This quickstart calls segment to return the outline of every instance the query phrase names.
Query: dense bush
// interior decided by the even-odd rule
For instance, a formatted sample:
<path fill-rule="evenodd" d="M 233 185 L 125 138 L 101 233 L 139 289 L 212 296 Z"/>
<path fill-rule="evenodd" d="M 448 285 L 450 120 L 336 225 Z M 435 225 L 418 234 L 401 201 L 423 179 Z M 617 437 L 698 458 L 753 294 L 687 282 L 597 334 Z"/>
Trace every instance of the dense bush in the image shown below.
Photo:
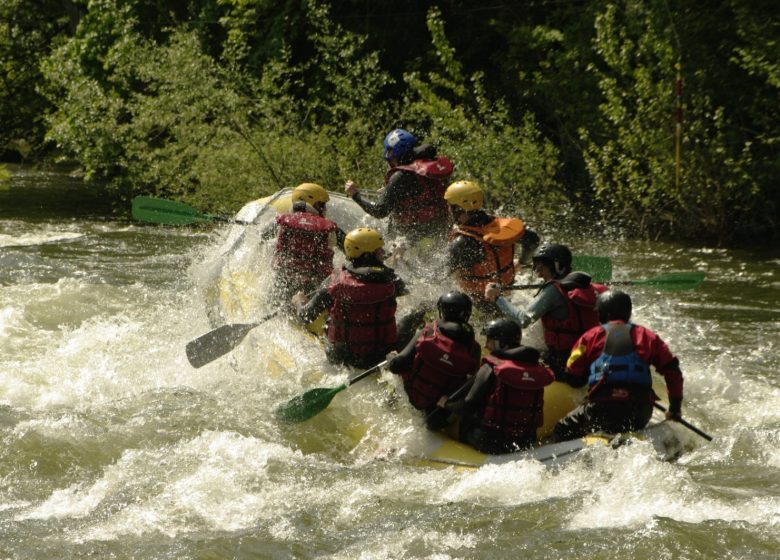
<path fill-rule="evenodd" d="M 440 147 L 456 164 L 456 175 L 484 183 L 494 204 L 512 207 L 541 221 L 597 218 L 643 237 L 675 237 L 720 244 L 777 239 L 778 112 L 774 109 L 780 84 L 779 24 L 765 15 L 774 5 L 768 0 L 711 1 L 673 6 L 663 0 L 577 3 L 539 2 L 477 7 L 466 1 L 401 0 L 389 6 L 361 0 L 282 0 L 174 0 L 164 3 L 141 0 L 70 0 L 36 3 L 33 10 L 19 0 L 8 0 L 0 11 L 0 50 L 6 75 L 0 85 L 3 146 L 38 146 L 45 134 L 58 154 L 81 164 L 87 179 L 101 183 L 120 201 L 145 192 L 183 200 L 207 211 L 228 212 L 251 199 L 303 181 L 318 181 L 334 191 L 349 177 L 365 188 L 382 185 L 381 139 L 388 130 L 400 125 Z M 682 101 L 681 152 L 675 152 L 675 107 Z M 685 88 L 681 99 L 675 97 L 675 65 L 681 63 Z"/>

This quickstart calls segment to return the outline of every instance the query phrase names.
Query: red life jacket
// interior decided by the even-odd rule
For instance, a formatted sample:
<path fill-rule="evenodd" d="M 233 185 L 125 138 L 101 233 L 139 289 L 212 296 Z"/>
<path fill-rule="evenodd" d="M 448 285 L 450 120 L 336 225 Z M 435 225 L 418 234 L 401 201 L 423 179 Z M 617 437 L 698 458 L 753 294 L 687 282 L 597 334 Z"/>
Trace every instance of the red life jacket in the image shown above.
<path fill-rule="evenodd" d="M 459 235 L 471 237 L 479 241 L 483 246 L 484 260 L 473 266 L 469 269 L 458 272 L 458 283 L 461 289 L 472 297 L 480 300 L 484 298 L 485 287 L 490 283 L 495 282 L 505 285 L 510 285 L 514 280 L 515 272 L 514 261 L 514 247 L 516 242 L 521 239 L 525 231 L 525 224 L 518 218 L 494 218 L 491 222 L 481 227 L 460 225 L 455 229 L 452 237 Z"/>
<path fill-rule="evenodd" d="M 346 343 L 354 356 L 361 356 L 388 351 L 395 345 L 397 338 L 395 315 L 396 310 L 395 285 L 392 281 L 377 283 L 366 282 L 343 268 L 338 272 L 334 272 L 327 290 L 334 300 L 330 308 L 326 336 L 331 343 Z"/>
<path fill-rule="evenodd" d="M 403 208 L 397 210 L 393 215 L 394 222 L 401 225 L 424 224 L 439 220 L 448 221 L 448 208 L 444 196 L 454 166 L 448 158 L 441 156 L 435 159 L 425 159 L 415 160 L 410 164 L 393 167 L 385 174 L 385 186 L 396 172 L 405 171 L 412 173 L 420 185 L 420 193 L 412 197 L 404 200 Z"/>
<path fill-rule="evenodd" d="M 553 318 L 548 315 L 541 317 L 544 333 L 544 339 L 549 349 L 568 355 L 578 338 L 588 330 L 600 324 L 595 306 L 597 296 L 608 289 L 604 284 L 592 283 L 588 286 L 583 288 L 576 288 L 566 291 L 561 285 L 559 281 L 550 281 L 563 297 L 567 306 L 567 318 L 562 320 Z"/>
<path fill-rule="evenodd" d="M 467 376 L 474 373 L 479 366 L 480 347 L 476 341 L 468 345 L 457 342 L 444 335 L 439 331 L 437 323 L 433 321 L 432 325 L 426 325 L 416 343 L 416 352 L 411 371 L 403 374 L 404 385 L 411 404 L 419 410 L 428 410 L 435 406 L 441 396 L 451 394 L 465 383 Z"/>
<path fill-rule="evenodd" d="M 324 217 L 306 212 L 293 212 L 277 216 L 278 231 L 273 264 L 278 267 L 284 268 L 286 276 L 292 274 L 307 279 L 322 280 L 333 272 L 333 252 L 329 243 L 329 235 L 338 229 L 336 223 Z"/>
<path fill-rule="evenodd" d="M 536 439 L 536 429 L 543 425 L 543 401 L 544 387 L 554 382 L 554 373 L 548 368 L 538 363 L 530 363 L 505 360 L 489 355 L 483 359 L 483 363 L 487 362 L 492 366 L 496 381 L 494 392 L 489 395 L 481 412 L 481 425 L 485 430 L 498 431 L 506 440 Z"/>

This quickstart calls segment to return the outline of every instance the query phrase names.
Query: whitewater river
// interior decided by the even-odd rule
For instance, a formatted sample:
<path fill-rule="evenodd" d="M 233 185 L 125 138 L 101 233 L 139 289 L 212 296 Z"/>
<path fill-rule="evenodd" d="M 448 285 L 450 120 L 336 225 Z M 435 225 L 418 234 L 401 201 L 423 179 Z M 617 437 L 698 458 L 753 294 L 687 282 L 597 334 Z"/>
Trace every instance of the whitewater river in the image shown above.
<path fill-rule="evenodd" d="M 326 366 L 318 344 L 281 318 L 255 329 L 233 353 L 197 370 L 188 364 L 185 343 L 212 328 L 204 303 L 204 274 L 225 244 L 226 230 L 157 227 L 117 216 L 77 180 L 18 169 L 10 187 L 0 192 L 0 558 L 407 558 L 632 558 L 636 559 L 773 558 L 780 557 L 780 283 L 778 255 L 612 239 L 565 239 L 577 253 L 611 257 L 617 278 L 640 279 L 671 271 L 705 271 L 707 280 L 696 290 L 667 292 L 634 286 L 635 320 L 656 330 L 680 358 L 686 381 L 685 417 L 715 438 L 712 444 L 694 436 L 695 447 L 675 462 L 660 461 L 650 444 L 590 449 L 563 467 L 547 468 L 530 461 L 469 471 L 423 468 L 410 460 L 428 435 L 402 399 L 392 404 L 393 379 L 363 382 L 338 395 L 327 410 L 308 423 L 282 426 L 273 416 L 274 407 L 307 388 L 339 385 L 349 372 Z M 429 281 L 418 287 L 421 300 L 440 290 Z M 263 286 L 271 266 L 259 266 L 257 284 Z"/>

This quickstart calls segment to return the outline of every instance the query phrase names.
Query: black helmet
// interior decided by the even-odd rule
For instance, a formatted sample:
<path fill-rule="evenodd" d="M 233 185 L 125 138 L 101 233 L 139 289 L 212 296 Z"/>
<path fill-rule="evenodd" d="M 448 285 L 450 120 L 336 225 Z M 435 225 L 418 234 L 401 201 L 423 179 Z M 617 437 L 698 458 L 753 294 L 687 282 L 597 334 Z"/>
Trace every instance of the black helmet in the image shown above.
<path fill-rule="evenodd" d="M 444 321 L 450 321 L 460 323 L 464 323 L 468 321 L 471 315 L 472 309 L 472 302 L 468 295 L 458 291 L 450 291 L 439 298 L 437 304 L 440 319 Z"/>
<path fill-rule="evenodd" d="M 630 296 L 625 292 L 618 290 L 609 290 L 600 294 L 597 299 L 596 308 L 599 314 L 599 322 L 604 323 L 613 320 L 618 320 L 629 321 L 632 311 L 632 302 Z"/>
<path fill-rule="evenodd" d="M 501 347 L 514 347 L 519 345 L 522 338 L 522 332 L 521 328 L 518 324 L 511 320 L 502 318 L 493 320 L 483 327 L 482 332 L 487 338 L 497 340 Z"/>
<path fill-rule="evenodd" d="M 554 244 L 544 243 L 538 249 L 531 260 L 542 260 L 548 265 L 556 277 L 561 277 L 571 272 L 572 260 L 572 254 L 570 250 L 567 246 L 559 244 Z"/>

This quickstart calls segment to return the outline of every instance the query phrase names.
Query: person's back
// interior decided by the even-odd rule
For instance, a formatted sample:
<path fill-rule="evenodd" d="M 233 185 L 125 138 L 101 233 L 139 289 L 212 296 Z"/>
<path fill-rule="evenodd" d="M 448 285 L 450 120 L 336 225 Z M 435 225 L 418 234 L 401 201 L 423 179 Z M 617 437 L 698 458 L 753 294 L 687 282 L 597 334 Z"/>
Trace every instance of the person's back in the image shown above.
<path fill-rule="evenodd" d="M 276 244 L 274 249 L 273 264 L 275 275 L 273 290 L 277 297 L 285 301 L 294 293 L 298 291 L 310 292 L 333 272 L 333 236 L 338 237 L 338 225 L 324 216 L 329 198 L 327 191 L 319 185 L 311 183 L 303 183 L 294 189 L 291 196 L 292 207 L 290 212 L 278 215 L 270 232 L 276 232 Z"/>
<path fill-rule="evenodd" d="M 674 419 L 681 417 L 683 379 L 678 360 L 659 337 L 649 329 L 630 323 L 632 304 L 628 295 L 618 290 L 611 290 L 598 295 L 597 306 L 602 324 L 589 330 L 577 341 L 567 364 L 566 381 L 573 386 L 588 384 L 588 401 L 559 421 L 555 427 L 555 438 L 560 441 L 581 436 L 589 432 L 598 430 L 614 433 L 644 428 L 650 420 L 656 396 L 652 388 L 651 365 L 665 378 L 670 404 L 667 417 Z"/>
<path fill-rule="evenodd" d="M 517 324 L 506 319 L 497 319 L 488 323 L 483 330 L 486 337 L 486 347 L 492 352 L 485 357 L 468 394 L 462 402 L 450 403 L 447 408 L 461 411 L 461 426 L 460 439 L 482 452 L 496 454 L 511 452 L 534 445 L 537 438 L 537 428 L 543 425 L 544 415 L 544 387 L 554 382 L 554 374 L 550 369 L 539 363 L 540 354 L 537 350 L 521 345 L 522 331 Z"/>
<path fill-rule="evenodd" d="M 324 311 L 329 311 L 325 333 L 326 341 L 325 349 L 328 359 L 334 363 L 343 363 L 358 367 L 368 367 L 384 360 L 385 355 L 395 348 L 398 335 L 395 316 L 397 306 L 396 297 L 406 294 L 405 286 L 392 269 L 384 265 L 384 240 L 379 232 L 371 228 L 357 228 L 345 236 L 344 251 L 348 262 L 335 272 L 310 300 L 302 292 L 296 293 L 291 302 L 296 306 L 298 318 L 306 324 L 313 322 Z"/>
<path fill-rule="evenodd" d="M 340 271 L 334 273 L 327 290 L 333 301 L 329 308 L 329 317 L 327 322 L 326 335 L 329 342 L 336 347 L 333 351 L 338 354 L 349 355 L 348 361 L 360 367 L 367 366 L 382 360 L 385 355 L 395 347 L 397 332 L 395 316 L 397 308 L 395 278 L 394 271 L 378 261 L 372 262 L 365 258 L 362 262 L 345 264 Z"/>
<path fill-rule="evenodd" d="M 384 142 L 384 158 L 390 167 L 384 177 L 384 187 L 378 201 L 365 200 L 351 180 L 345 183 L 345 192 L 370 215 L 379 218 L 389 217 L 388 233 L 393 236 L 402 236 L 413 242 L 425 237 L 444 237 L 449 226 L 449 219 L 443 195 L 454 167 L 448 158 L 438 155 L 435 147 L 429 144 L 417 145 L 417 139 L 404 129 L 396 129 L 387 135 Z"/>
<path fill-rule="evenodd" d="M 439 319 L 423 327 L 398 355 L 389 356 L 388 369 L 392 372 L 401 375 L 407 395 L 412 406 L 428 414 L 434 410 L 439 399 L 459 389 L 476 370 L 479 365 L 481 349 L 475 338 L 473 330 L 468 322 L 473 307 L 469 297 L 460 292 L 448 292 L 440 297 L 437 303 Z M 435 428 L 446 422 L 447 417 L 444 415 L 428 427 Z"/>

